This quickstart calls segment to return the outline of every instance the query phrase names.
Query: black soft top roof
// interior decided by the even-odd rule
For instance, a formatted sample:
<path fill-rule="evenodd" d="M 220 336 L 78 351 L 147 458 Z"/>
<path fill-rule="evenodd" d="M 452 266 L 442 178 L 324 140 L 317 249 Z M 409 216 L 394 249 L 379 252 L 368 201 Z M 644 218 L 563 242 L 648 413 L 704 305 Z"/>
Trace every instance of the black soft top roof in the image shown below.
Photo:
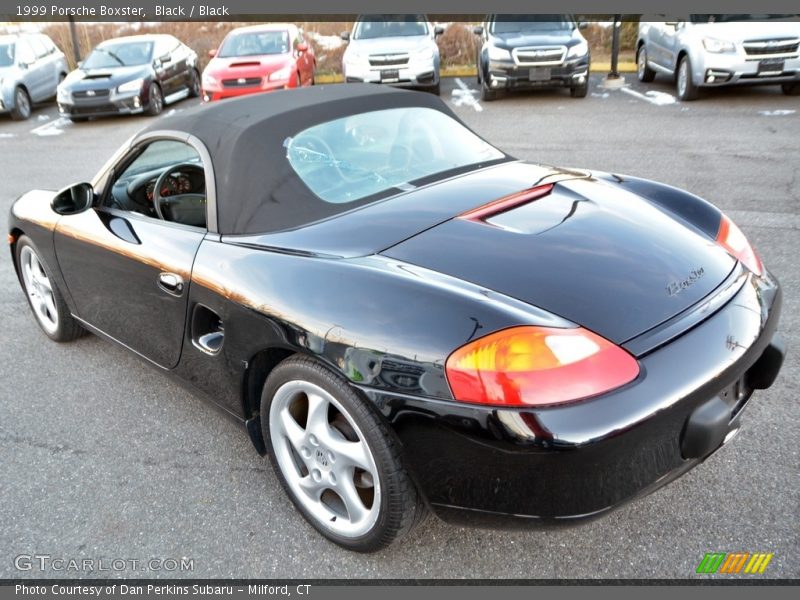
<path fill-rule="evenodd" d="M 241 234 L 264 233 L 295 228 L 376 200 L 370 196 L 344 205 L 325 202 L 316 196 L 297 175 L 286 158 L 285 140 L 314 125 L 360 113 L 391 108 L 424 107 L 435 109 L 461 122 L 437 96 L 371 84 L 347 84 L 342 85 L 318 86 L 249 96 L 193 108 L 163 120 L 143 131 L 174 130 L 192 134 L 203 142 L 211 155 L 217 187 L 216 191 L 219 232 L 223 234 Z"/>

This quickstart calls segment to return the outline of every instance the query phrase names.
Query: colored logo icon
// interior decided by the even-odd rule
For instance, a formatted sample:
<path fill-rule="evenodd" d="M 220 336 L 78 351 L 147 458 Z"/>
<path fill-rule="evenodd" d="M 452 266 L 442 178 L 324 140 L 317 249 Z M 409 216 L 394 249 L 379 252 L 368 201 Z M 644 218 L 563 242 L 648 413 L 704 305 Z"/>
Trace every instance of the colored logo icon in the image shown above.
<path fill-rule="evenodd" d="M 729 574 L 763 574 L 774 555 L 773 553 L 754 553 L 740 552 L 738 553 L 706 553 L 695 571 L 701 574 L 712 574 L 716 573 Z"/>

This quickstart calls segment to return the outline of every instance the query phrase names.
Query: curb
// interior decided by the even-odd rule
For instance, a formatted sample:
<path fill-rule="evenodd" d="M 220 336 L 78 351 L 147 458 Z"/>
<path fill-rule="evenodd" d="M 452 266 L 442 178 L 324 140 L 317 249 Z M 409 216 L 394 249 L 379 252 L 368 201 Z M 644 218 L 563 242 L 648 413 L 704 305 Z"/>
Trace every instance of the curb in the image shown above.
<path fill-rule="evenodd" d="M 441 77 L 447 78 L 458 77 L 471 77 L 475 76 L 475 67 L 448 67 L 441 69 Z M 314 81 L 321 84 L 340 83 L 344 80 L 341 74 L 317 74 Z M 590 73 L 600 73 L 607 74 L 610 70 L 610 62 L 593 62 L 590 68 Z M 618 65 L 618 71 L 622 73 L 629 73 L 636 72 L 636 63 L 632 62 L 620 62 Z"/>

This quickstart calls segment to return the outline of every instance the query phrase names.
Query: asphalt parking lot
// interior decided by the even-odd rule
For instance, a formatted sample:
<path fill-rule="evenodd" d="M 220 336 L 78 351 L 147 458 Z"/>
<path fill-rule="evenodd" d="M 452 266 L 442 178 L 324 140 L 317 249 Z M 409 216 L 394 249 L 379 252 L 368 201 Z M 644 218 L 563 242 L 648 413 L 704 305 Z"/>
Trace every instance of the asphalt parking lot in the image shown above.
<path fill-rule="evenodd" d="M 773 559 L 763 577 L 800 578 L 800 402 L 800 317 L 800 98 L 783 96 L 778 87 L 716 91 L 697 102 L 678 104 L 666 79 L 642 87 L 629 74 L 627 91 L 602 89 L 600 76 L 593 76 L 589 97 L 579 100 L 560 90 L 518 94 L 490 103 L 479 103 L 474 79 L 445 80 L 442 95 L 468 124 L 497 146 L 521 158 L 565 166 L 584 167 L 651 178 L 685 188 L 716 203 L 738 223 L 784 286 L 785 298 L 781 328 L 791 352 L 776 385 L 752 399 L 740 436 L 701 466 L 659 492 L 585 526 L 555 531 L 500 531 L 457 528 L 431 518 L 403 542 L 381 553 L 364 556 L 346 552 L 321 538 L 293 509 L 265 460 L 256 454 L 241 428 L 119 348 L 90 335 L 66 346 L 51 343 L 37 327 L 16 281 L 7 253 L 0 261 L 0 312 L 4 326 L 0 341 L 0 578 L 76 576 L 80 574 L 16 570 L 14 556 L 39 553 L 64 558 L 193 558 L 193 571 L 86 573 L 82 575 L 296 578 L 691 578 L 705 552 L 773 552 Z M 5 230 L 8 208 L 15 198 L 32 187 L 55 188 L 90 178 L 125 139 L 152 121 L 147 117 L 113 118 L 75 125 L 58 118 L 54 105 L 39 108 L 28 123 L 0 117 L 0 224 Z M 185 110 L 192 102 L 182 102 L 164 111 Z"/>

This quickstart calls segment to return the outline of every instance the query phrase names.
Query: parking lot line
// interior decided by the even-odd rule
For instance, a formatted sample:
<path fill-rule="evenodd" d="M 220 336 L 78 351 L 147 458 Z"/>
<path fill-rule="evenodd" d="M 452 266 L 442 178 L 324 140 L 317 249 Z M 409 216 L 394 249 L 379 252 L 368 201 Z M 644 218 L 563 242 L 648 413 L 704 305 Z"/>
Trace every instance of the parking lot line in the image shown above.
<path fill-rule="evenodd" d="M 40 136 L 49 136 L 60 135 L 65 132 L 63 128 L 71 123 L 68 118 L 60 117 L 58 119 L 46 123 L 31 130 L 29 133 Z"/>
<path fill-rule="evenodd" d="M 455 106 L 461 106 L 465 105 L 470 106 L 477 112 L 481 112 L 483 109 L 476 97 L 478 93 L 478 90 L 470 89 L 468 85 L 461 80 L 461 78 L 455 78 L 455 82 L 458 87 L 457 89 L 453 89 L 451 93 L 452 97 L 452 101 Z"/>
<path fill-rule="evenodd" d="M 677 99 L 670 94 L 663 92 L 651 90 L 643 94 L 628 87 L 623 87 L 619 89 L 625 93 L 650 103 L 657 106 L 662 106 L 677 104 Z"/>

